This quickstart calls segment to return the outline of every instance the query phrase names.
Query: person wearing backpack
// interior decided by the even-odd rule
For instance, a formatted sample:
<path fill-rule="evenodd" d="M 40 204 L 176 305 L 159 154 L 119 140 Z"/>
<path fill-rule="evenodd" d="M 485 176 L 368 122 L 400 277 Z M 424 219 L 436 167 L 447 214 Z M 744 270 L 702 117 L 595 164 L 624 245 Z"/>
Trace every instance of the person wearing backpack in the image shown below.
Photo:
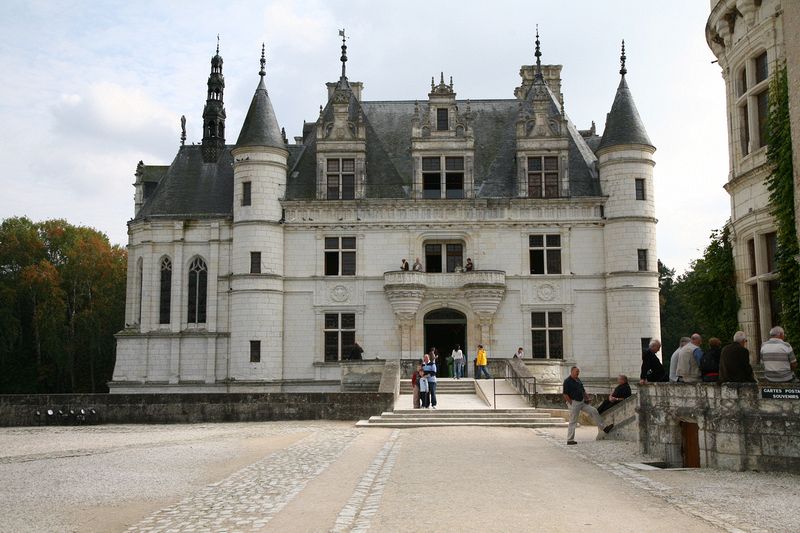
<path fill-rule="evenodd" d="M 709 339 L 709 349 L 705 351 L 700 361 L 701 378 L 703 382 L 718 382 L 721 351 L 721 341 L 717 338 L 713 337 Z"/>

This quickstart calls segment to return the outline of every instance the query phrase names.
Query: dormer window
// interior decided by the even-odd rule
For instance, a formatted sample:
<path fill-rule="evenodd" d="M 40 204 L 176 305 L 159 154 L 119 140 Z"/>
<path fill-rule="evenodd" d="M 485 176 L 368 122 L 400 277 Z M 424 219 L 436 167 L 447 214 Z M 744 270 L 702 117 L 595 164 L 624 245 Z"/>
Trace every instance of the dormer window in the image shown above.
<path fill-rule="evenodd" d="M 445 131 L 449 130 L 449 114 L 447 108 L 437 108 L 437 131 Z"/>
<path fill-rule="evenodd" d="M 530 156 L 527 158 L 528 164 L 528 198 L 555 198 L 559 197 L 559 158 L 555 156 Z"/>
<path fill-rule="evenodd" d="M 464 157 L 436 156 L 438 157 L 422 157 L 423 198 L 430 199 L 437 199 L 441 198 L 454 199 L 464 198 Z"/>
<path fill-rule="evenodd" d="M 327 194 L 326 198 L 329 200 L 351 200 L 355 198 L 355 159 L 337 159 L 328 158 L 327 161 Z"/>

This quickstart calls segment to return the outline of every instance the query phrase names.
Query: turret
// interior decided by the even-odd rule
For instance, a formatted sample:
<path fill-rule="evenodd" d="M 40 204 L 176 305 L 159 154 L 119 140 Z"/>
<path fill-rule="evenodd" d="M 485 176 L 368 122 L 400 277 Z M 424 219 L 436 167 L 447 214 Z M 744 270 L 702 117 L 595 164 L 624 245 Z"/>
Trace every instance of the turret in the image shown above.
<path fill-rule="evenodd" d="M 282 361 L 284 245 L 281 202 L 286 186 L 288 151 L 265 85 L 265 53 L 262 45 L 260 79 L 232 154 L 234 159 L 234 185 L 232 271 L 230 302 L 231 336 L 229 378 L 259 382 L 282 379 L 283 373 Z"/>
<path fill-rule="evenodd" d="M 634 373 L 639 366 L 643 340 L 660 336 L 660 330 L 653 174 L 655 148 L 645 130 L 626 80 L 626 54 L 623 40 L 620 72 L 621 78 L 611 110 L 608 114 L 602 139 L 597 150 L 601 187 L 607 197 L 604 209 L 606 219 L 605 234 L 609 370 L 609 377 L 621 373 Z"/>
<path fill-rule="evenodd" d="M 226 114 L 223 99 L 225 83 L 222 72 L 223 60 L 219 53 L 219 37 L 218 37 L 216 53 L 211 60 L 211 71 L 207 83 L 208 89 L 206 102 L 203 112 L 203 127 L 202 152 L 204 163 L 216 163 L 225 149 L 225 122 Z"/>

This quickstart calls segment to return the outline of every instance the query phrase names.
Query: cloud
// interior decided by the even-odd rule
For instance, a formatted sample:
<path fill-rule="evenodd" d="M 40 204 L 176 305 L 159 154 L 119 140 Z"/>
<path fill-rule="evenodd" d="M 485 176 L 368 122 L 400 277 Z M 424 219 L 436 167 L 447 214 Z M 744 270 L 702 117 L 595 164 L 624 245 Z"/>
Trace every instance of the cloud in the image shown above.
<path fill-rule="evenodd" d="M 320 46 L 327 42 L 334 28 L 333 22 L 334 16 L 326 9 L 318 4 L 314 3 L 301 6 L 297 3 L 291 2 L 287 3 L 281 2 L 268 5 L 264 11 L 264 20 L 270 42 L 274 43 L 275 47 L 284 46 L 303 52 L 319 50 Z"/>

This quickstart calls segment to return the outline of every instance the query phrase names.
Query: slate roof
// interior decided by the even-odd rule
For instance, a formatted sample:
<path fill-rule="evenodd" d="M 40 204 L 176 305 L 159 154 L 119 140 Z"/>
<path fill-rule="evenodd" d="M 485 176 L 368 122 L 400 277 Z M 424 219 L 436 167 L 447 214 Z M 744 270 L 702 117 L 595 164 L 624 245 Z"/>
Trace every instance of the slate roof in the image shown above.
<path fill-rule="evenodd" d="M 286 149 L 277 119 L 266 89 L 262 75 L 252 100 L 237 141 L 236 146 L 266 146 Z"/>
<path fill-rule="evenodd" d="M 228 145 L 217 163 L 203 163 L 200 145 L 183 146 L 136 218 L 161 217 L 186 218 L 208 216 L 233 216 L 233 162 L 230 150 L 235 146 Z M 358 101 L 351 96 L 349 113 L 353 116 L 362 113 L 366 128 L 367 198 L 409 198 L 412 185 L 411 124 L 415 105 L 413 101 Z M 476 196 L 480 198 L 510 198 L 516 196 L 516 123 L 519 106 L 518 99 L 470 100 L 471 123 L 475 144 L 474 167 Z M 303 128 L 304 140 L 302 145 L 285 145 L 265 87 L 259 83 L 236 146 L 265 145 L 286 148 L 289 152 L 286 200 L 313 200 L 316 194 L 316 133 L 312 123 L 306 123 Z M 595 150 L 602 144 L 599 136 L 583 137 L 573 124 L 568 122 L 569 170 L 570 192 L 573 197 L 602 195 L 597 175 Z M 602 141 L 621 138 L 636 139 L 650 143 L 623 79 Z M 556 98 L 548 88 L 553 112 L 560 113 Z M 323 109 L 323 117 L 332 118 L 332 102 Z M 632 124 L 635 131 L 622 136 L 625 123 Z M 459 109 L 466 109 L 466 101 L 458 100 Z M 618 121 L 616 117 L 627 118 L 626 122 Z"/>
<path fill-rule="evenodd" d="M 653 146 L 640 117 L 624 75 L 623 75 L 620 82 L 611 110 L 608 114 L 602 139 L 597 150 L 612 146 L 627 144 L 637 144 Z"/>

